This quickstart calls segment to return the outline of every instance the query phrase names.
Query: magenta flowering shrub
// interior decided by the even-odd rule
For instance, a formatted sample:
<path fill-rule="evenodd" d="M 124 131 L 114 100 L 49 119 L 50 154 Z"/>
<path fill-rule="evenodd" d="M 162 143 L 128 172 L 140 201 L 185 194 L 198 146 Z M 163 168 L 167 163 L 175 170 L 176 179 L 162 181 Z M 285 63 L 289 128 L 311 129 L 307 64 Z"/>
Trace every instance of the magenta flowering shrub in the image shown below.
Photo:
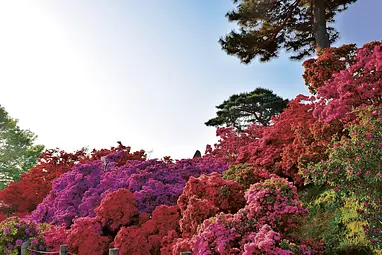
<path fill-rule="evenodd" d="M 298 200 L 298 196 L 296 187 L 285 179 L 273 176 L 269 179 L 263 181 L 252 185 L 245 194 L 246 206 L 235 213 L 221 213 L 209 219 L 205 219 L 203 223 L 198 225 L 196 231 L 192 236 L 186 235 L 179 238 L 176 234 L 172 233 L 174 239 L 172 245 L 172 255 L 190 248 L 194 254 L 219 254 L 223 255 L 246 254 L 321 254 L 322 246 L 318 245 L 313 247 L 307 240 L 302 240 L 294 236 L 294 233 L 300 229 L 303 219 L 308 213 L 307 209 L 302 207 L 302 203 Z M 169 243 L 169 237 L 166 237 L 166 242 Z M 187 216 L 182 213 L 182 217 L 189 217 Z"/>
<path fill-rule="evenodd" d="M 316 103 L 316 108 L 314 111 L 314 115 L 319 117 L 320 120 L 327 122 L 334 120 L 345 120 L 353 119 L 356 115 L 351 111 L 360 106 L 376 106 L 382 104 L 382 41 L 376 41 L 365 44 L 363 47 L 356 50 L 356 54 L 346 69 L 333 74 L 333 78 L 326 80 L 317 90 L 317 97 L 320 101 Z"/>
<path fill-rule="evenodd" d="M 247 220 L 254 220 L 254 226 L 256 230 L 260 228 L 265 224 L 269 225 L 273 229 L 282 233 L 288 233 L 295 230 L 300 226 L 303 217 L 308 215 L 308 210 L 302 206 L 302 202 L 298 200 L 297 188 L 290 182 L 285 179 L 276 177 L 273 177 L 257 184 L 252 185 L 245 195 L 247 202 L 246 207 L 239 211 Z"/>
<path fill-rule="evenodd" d="M 216 217 L 205 220 L 198 228 L 198 233 L 188 240 L 188 242 L 196 254 L 221 254 L 223 255 L 240 254 L 239 243 L 242 237 L 232 223 L 233 222 L 232 215 L 225 215 L 222 213 Z"/>
<path fill-rule="evenodd" d="M 23 242 L 30 241 L 30 248 L 35 249 L 44 250 L 45 248 L 43 237 L 43 232 L 48 226 L 44 224 L 37 224 L 36 222 L 24 219 L 20 219 L 17 217 L 9 217 L 0 223 L 0 254 L 17 255 L 20 249 Z"/>
<path fill-rule="evenodd" d="M 72 171 L 64 174 L 53 182 L 53 187 L 50 193 L 31 215 L 31 218 L 39 222 L 45 222 L 57 225 L 64 223 L 68 228 L 73 223 L 74 219 L 80 217 L 95 217 L 95 209 L 106 195 L 121 188 L 129 189 L 133 193 L 137 203 L 137 207 L 140 213 L 150 213 L 159 205 L 175 205 L 178 198 L 181 194 L 186 183 L 191 176 L 197 177 L 203 174 L 208 174 L 212 172 L 216 172 L 221 173 L 227 169 L 228 164 L 215 159 L 202 158 L 179 160 L 174 163 L 155 160 L 142 161 L 134 160 L 128 160 L 123 166 L 117 166 L 117 163 L 112 161 L 113 157 L 109 156 L 107 159 L 107 165 L 105 168 L 103 160 L 97 160 L 92 162 L 80 164 L 73 167 Z M 114 158 L 118 159 L 117 155 Z"/>
<path fill-rule="evenodd" d="M 278 255 L 301 254 L 314 254 L 311 248 L 304 244 L 298 245 L 286 239 L 282 239 L 282 235 L 280 233 L 276 232 L 268 225 L 263 225 L 257 233 L 253 232 L 248 235 L 245 239 L 244 249 L 242 255 L 260 255 L 264 254 L 271 255 Z"/>

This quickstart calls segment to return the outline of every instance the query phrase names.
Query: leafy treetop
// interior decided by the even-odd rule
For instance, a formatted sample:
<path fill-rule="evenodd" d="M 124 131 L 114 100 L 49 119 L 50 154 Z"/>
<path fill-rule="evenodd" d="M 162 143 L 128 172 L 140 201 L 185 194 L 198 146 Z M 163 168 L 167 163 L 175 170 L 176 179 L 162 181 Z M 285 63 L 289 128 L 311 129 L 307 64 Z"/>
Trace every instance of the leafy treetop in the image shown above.
<path fill-rule="evenodd" d="M 6 109 L 0 106 L 0 190 L 6 187 L 10 181 L 17 181 L 22 173 L 25 173 L 37 163 L 37 158 L 45 147 L 41 145 L 35 145 L 34 142 L 36 140 L 37 136 L 33 134 L 30 130 L 23 130 L 18 125 L 18 120 L 10 117 Z"/>

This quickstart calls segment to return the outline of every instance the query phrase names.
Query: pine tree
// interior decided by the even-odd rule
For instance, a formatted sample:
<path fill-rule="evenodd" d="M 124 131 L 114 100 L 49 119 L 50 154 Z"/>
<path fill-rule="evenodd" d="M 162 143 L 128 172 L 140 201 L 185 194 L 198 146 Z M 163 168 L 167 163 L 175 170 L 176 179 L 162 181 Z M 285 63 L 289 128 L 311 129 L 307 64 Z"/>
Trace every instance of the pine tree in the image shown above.
<path fill-rule="evenodd" d="M 351 4 L 358 0 L 233 0 L 234 4 L 237 4 L 237 9 L 227 13 L 226 16 L 230 22 L 237 22 L 240 28 L 239 32 L 233 30 L 219 41 L 223 48 L 228 54 L 237 56 L 243 63 L 247 64 L 251 62 L 255 57 L 259 56 L 262 63 L 269 60 L 278 56 L 282 47 L 288 52 L 294 52 L 290 59 L 299 60 L 305 57 L 313 54 L 317 48 L 327 48 L 338 39 L 339 33 L 332 27 L 327 25 L 334 22 L 336 14 L 345 10 Z"/>
<path fill-rule="evenodd" d="M 280 97 L 273 93 L 271 90 L 262 88 L 257 88 L 253 91 L 248 93 L 235 94 L 231 96 L 221 104 L 215 107 L 218 109 L 217 113 L 217 117 L 211 119 L 206 122 L 205 125 L 219 127 L 225 126 L 234 128 L 238 131 L 241 131 L 250 124 L 257 124 L 262 126 L 266 126 L 270 125 L 272 116 L 276 116 L 282 112 L 286 107 L 289 101 Z"/>

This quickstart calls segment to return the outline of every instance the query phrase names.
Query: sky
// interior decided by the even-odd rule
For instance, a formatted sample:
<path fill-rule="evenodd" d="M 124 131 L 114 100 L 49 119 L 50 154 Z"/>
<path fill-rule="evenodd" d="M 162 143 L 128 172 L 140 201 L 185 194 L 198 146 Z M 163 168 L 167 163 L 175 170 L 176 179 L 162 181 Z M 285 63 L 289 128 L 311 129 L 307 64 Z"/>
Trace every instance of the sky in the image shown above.
<path fill-rule="evenodd" d="M 18 118 L 20 128 L 29 129 L 38 136 L 37 142 L 49 148 L 59 148 L 70 152 L 84 147 L 101 149 L 116 146 L 118 140 L 136 150 L 152 151 L 149 158 L 161 158 L 168 155 L 174 159 L 191 158 L 197 149 L 204 153 L 206 145 L 216 143 L 215 128 L 205 126 L 204 122 L 216 115 L 216 106 L 233 94 L 252 91 L 257 87 L 269 88 L 282 97 L 291 99 L 300 94 L 309 94 L 301 76 L 303 72 L 302 62 L 291 61 L 285 53 L 268 63 L 261 63 L 256 60 L 248 65 L 242 64 L 236 57 L 227 55 L 221 48 L 218 39 L 231 31 L 236 25 L 227 21 L 224 15 L 234 7 L 232 0 L 149 0 L 143 1 L 121 0 L 0 0 L 0 103 L 13 118 Z M 335 27 L 339 30 L 341 39 L 333 46 L 356 42 L 359 47 L 367 42 L 382 39 L 381 20 L 382 0 L 359 0 L 345 12 L 338 15 Z"/>

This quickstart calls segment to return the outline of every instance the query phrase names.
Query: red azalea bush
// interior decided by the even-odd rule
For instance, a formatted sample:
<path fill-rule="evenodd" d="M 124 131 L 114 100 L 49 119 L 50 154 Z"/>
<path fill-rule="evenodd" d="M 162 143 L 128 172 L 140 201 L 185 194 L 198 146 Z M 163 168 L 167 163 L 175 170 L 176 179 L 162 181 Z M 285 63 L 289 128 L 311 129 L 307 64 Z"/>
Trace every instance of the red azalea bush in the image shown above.
<path fill-rule="evenodd" d="M 60 245 L 68 243 L 67 242 L 67 237 L 70 231 L 66 229 L 65 226 L 60 226 L 50 225 L 44 233 L 44 239 L 46 246 L 48 250 L 54 252 L 58 252 L 60 249 Z"/>
<path fill-rule="evenodd" d="M 66 239 L 69 245 L 69 249 L 71 253 L 83 255 L 107 254 L 109 246 L 112 240 L 110 236 L 102 236 L 102 225 L 97 218 L 91 218 L 85 217 L 76 219 L 73 224 Z"/>
<path fill-rule="evenodd" d="M 321 49 L 318 53 L 318 58 L 312 58 L 307 60 L 303 62 L 303 66 L 305 69 L 303 76 L 305 83 L 309 88 L 310 92 L 316 93 L 318 88 L 324 86 L 324 83 L 331 79 L 333 75 L 345 69 L 355 62 L 354 58 L 357 49 L 355 44 L 350 44 L 348 45 L 343 45 L 337 48 L 331 48 Z"/>
<path fill-rule="evenodd" d="M 115 231 L 123 225 L 128 225 L 134 221 L 133 217 L 136 217 L 140 214 L 136 206 L 136 202 L 133 194 L 129 190 L 121 188 L 114 192 L 110 193 L 102 200 L 100 204 L 95 210 L 97 217 L 101 218 L 101 222 L 104 226 L 107 224 L 111 231 Z"/>
<path fill-rule="evenodd" d="M 114 240 L 114 246 L 118 248 L 121 254 L 135 254 L 140 255 L 151 254 L 150 251 L 151 246 L 147 239 L 145 230 L 141 227 L 137 226 L 131 226 L 127 227 L 122 227 L 116 236 Z"/>
<path fill-rule="evenodd" d="M 196 231 L 197 227 L 206 219 L 220 212 L 230 213 L 234 213 L 244 206 L 245 203 L 244 194 L 242 190 L 242 186 L 238 183 L 230 180 L 225 180 L 217 173 L 213 173 L 210 175 L 203 175 L 198 178 L 191 177 L 184 189 L 183 193 L 179 198 L 177 203 L 181 211 L 182 217 L 180 221 L 180 227 L 184 238 L 192 236 Z"/>
<path fill-rule="evenodd" d="M 162 239 L 166 237 L 170 233 L 174 233 L 179 232 L 179 224 L 180 214 L 178 206 L 158 206 L 152 214 L 152 218 L 141 225 L 122 227 L 114 239 L 114 246 L 120 249 L 120 254 L 129 254 L 144 255 L 148 254 L 157 255 L 161 255 L 161 249 L 166 250 L 162 247 L 167 243 L 162 244 Z"/>

